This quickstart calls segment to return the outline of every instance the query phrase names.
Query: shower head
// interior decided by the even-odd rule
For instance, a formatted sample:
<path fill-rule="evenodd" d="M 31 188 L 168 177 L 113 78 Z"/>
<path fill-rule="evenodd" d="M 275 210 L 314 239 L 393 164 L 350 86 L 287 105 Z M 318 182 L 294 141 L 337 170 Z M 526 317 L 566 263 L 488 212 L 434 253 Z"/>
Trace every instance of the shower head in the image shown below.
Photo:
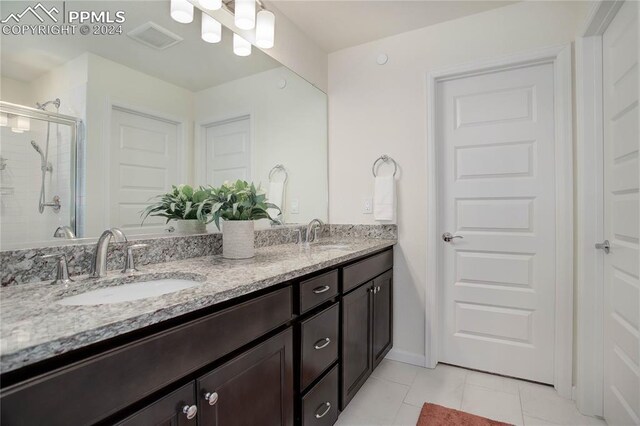
<path fill-rule="evenodd" d="M 38 109 L 45 110 L 46 108 L 49 104 L 53 104 L 58 110 L 60 107 L 61 102 L 59 98 L 55 98 L 57 99 L 47 101 L 43 103 L 36 102 L 36 105 Z"/>
<path fill-rule="evenodd" d="M 44 155 L 40 147 L 35 140 L 32 140 L 31 143 L 32 147 L 43 157 Z"/>

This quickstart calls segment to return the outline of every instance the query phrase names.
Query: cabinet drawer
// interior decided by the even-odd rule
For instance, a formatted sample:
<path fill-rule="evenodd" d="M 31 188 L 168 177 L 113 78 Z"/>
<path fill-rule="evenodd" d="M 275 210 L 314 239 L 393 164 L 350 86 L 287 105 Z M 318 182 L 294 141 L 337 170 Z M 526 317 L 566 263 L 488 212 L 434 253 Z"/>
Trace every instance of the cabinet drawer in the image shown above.
<path fill-rule="evenodd" d="M 354 288 L 373 279 L 374 278 L 393 267 L 393 250 L 388 250 L 343 268 L 343 294 Z"/>
<path fill-rule="evenodd" d="M 167 385 L 208 364 L 292 319 L 292 302 L 291 287 L 282 289 L 137 341 L 9 388 L 3 390 L 0 400 L 2 407 L 0 414 L 0 423 L 9 425 L 20 424 L 74 425 L 78 426 L 94 423 L 118 411 Z"/>
<path fill-rule="evenodd" d="M 195 425 L 196 421 L 195 416 L 197 412 L 194 408 L 196 403 L 195 400 L 195 387 L 193 382 L 169 394 L 132 415 L 116 425 L 118 426 L 159 425 L 169 425 L 182 426 Z"/>
<path fill-rule="evenodd" d="M 338 417 L 338 367 L 337 365 L 303 397 L 302 404 L 302 422 L 303 426 L 330 426 L 334 424 Z"/>
<path fill-rule="evenodd" d="M 300 313 L 303 313 L 325 301 L 330 299 L 338 294 L 338 271 L 334 270 L 314 278 L 300 282 Z"/>
<path fill-rule="evenodd" d="M 326 369 L 337 359 L 338 355 L 339 319 L 339 304 L 337 303 L 331 307 L 319 313 L 301 324 L 301 364 L 300 385 L 301 391 L 307 387 Z"/>

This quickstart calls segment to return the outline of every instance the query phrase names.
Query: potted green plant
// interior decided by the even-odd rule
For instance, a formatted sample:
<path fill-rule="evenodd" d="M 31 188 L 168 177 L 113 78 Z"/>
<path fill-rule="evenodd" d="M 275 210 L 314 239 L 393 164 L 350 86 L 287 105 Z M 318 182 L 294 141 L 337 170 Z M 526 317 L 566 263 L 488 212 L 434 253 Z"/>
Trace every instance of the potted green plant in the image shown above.
<path fill-rule="evenodd" d="M 206 188 L 200 187 L 196 189 L 188 185 L 181 184 L 177 186 L 173 185 L 170 192 L 154 197 L 158 201 L 145 208 L 141 213 L 143 223 L 150 216 L 158 216 L 166 218 L 166 222 L 175 221 L 176 231 L 180 233 L 193 234 L 202 233 L 206 233 L 206 215 L 212 213 L 204 205 L 209 196 L 209 192 Z"/>
<path fill-rule="evenodd" d="M 271 208 L 281 211 L 278 206 L 268 202 L 265 194 L 260 187 L 256 188 L 255 184 L 240 180 L 233 183 L 226 182 L 218 188 L 209 188 L 209 198 L 203 202 L 198 209 L 198 217 L 207 223 L 214 222 L 220 230 L 220 220 L 225 221 L 222 228 L 223 236 L 223 257 L 231 259 L 243 259 L 253 257 L 255 253 L 254 242 L 254 220 L 265 219 L 272 219 L 267 210 Z"/>

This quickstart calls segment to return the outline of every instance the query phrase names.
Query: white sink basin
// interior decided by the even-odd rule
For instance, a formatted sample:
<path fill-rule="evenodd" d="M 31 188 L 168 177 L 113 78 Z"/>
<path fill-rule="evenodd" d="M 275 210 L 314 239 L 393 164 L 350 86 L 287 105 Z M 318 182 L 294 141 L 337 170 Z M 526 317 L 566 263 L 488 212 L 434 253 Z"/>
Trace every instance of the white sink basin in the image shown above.
<path fill-rule="evenodd" d="M 119 303 L 143 299 L 163 295 L 190 288 L 201 283 L 191 280 L 170 278 L 131 283 L 103 288 L 64 298 L 57 302 L 60 304 L 73 306 L 86 305 L 94 305 Z"/>

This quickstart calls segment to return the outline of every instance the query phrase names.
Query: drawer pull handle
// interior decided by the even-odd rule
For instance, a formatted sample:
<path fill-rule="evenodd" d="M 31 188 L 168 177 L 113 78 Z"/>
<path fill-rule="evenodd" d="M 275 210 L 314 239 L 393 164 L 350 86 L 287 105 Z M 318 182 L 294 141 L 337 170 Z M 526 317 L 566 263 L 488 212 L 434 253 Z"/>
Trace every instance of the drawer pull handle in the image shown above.
<path fill-rule="evenodd" d="M 190 420 L 196 417 L 197 411 L 197 406 L 195 405 L 185 405 L 182 410 L 182 411 L 186 416 L 187 419 Z"/>
<path fill-rule="evenodd" d="M 217 392 L 208 392 L 204 394 L 204 398 L 208 403 L 208 404 L 212 406 L 216 404 L 218 400 L 218 396 Z"/>
<path fill-rule="evenodd" d="M 323 417 L 327 414 L 328 414 L 331 408 L 331 404 L 330 402 L 326 402 L 322 404 L 317 408 L 315 415 L 316 418 L 319 419 Z M 323 408 L 324 407 L 326 407 L 322 413 L 318 413 L 319 410 Z"/>
<path fill-rule="evenodd" d="M 326 337 L 328 338 L 321 339 L 316 342 L 314 346 L 315 349 L 318 350 L 322 349 L 328 346 L 331 342 L 330 338 Z"/>
<path fill-rule="evenodd" d="M 326 286 L 317 287 L 313 289 L 313 293 L 316 294 L 321 294 L 326 292 L 330 290 L 331 287 L 328 285 L 324 285 Z"/>

